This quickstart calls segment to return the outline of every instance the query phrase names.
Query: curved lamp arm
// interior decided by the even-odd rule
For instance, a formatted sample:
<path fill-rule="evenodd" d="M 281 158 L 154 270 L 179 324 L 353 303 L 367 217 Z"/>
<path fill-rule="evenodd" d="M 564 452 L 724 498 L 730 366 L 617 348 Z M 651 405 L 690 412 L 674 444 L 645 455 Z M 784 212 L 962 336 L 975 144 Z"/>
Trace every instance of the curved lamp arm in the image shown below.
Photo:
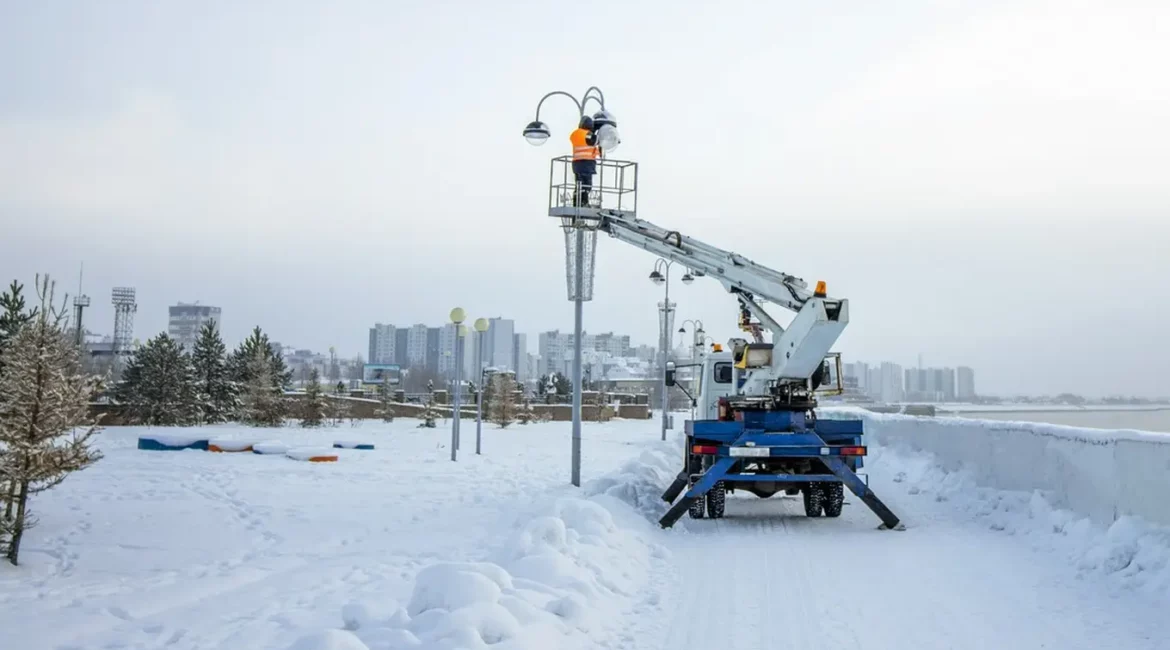
<path fill-rule="evenodd" d="M 604 94 L 599 88 L 595 86 L 591 86 L 585 93 L 583 96 L 582 106 L 584 106 L 586 100 L 590 97 L 590 93 L 595 91 L 597 96 L 595 98 L 600 104 L 603 110 L 605 106 Z"/>
<path fill-rule="evenodd" d="M 579 116 L 584 114 L 583 103 L 579 101 L 572 95 L 564 91 L 552 91 L 545 95 L 538 103 L 536 110 L 536 121 L 539 121 L 540 111 L 545 100 L 554 95 L 561 95 L 567 97 L 574 102 L 574 105 L 578 108 Z"/>

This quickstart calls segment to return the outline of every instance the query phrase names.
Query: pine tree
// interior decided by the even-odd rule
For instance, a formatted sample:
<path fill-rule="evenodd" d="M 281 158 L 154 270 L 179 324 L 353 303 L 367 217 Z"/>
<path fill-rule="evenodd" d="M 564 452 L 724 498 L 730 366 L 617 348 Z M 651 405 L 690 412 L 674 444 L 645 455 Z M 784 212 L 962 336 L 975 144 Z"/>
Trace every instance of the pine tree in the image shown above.
<path fill-rule="evenodd" d="M 12 339 L 22 327 L 38 315 L 37 307 L 27 313 L 25 300 L 22 294 L 23 286 L 14 280 L 7 291 L 0 295 L 0 326 L 0 376 L 4 371 L 4 364 L 2 360 L 2 354 L 8 341 Z"/>
<path fill-rule="evenodd" d="M 421 421 L 418 426 L 424 428 L 435 428 L 439 414 L 435 406 L 435 390 L 433 382 L 428 382 L 428 396 L 422 412 L 419 416 Z"/>
<path fill-rule="evenodd" d="M 526 425 L 532 422 L 536 418 L 535 410 L 529 398 L 525 397 L 523 400 L 517 413 L 517 420 L 519 424 Z"/>
<path fill-rule="evenodd" d="M 132 421 L 153 426 L 166 426 L 187 425 L 197 420 L 195 375 L 190 356 L 184 352 L 179 344 L 164 332 L 151 339 L 137 350 L 123 372 L 122 379 L 116 391 L 116 399 L 127 407 L 127 414 Z"/>
<path fill-rule="evenodd" d="M 241 410 L 241 415 L 244 422 L 253 426 L 265 426 L 276 427 L 281 426 L 286 415 L 286 407 L 282 391 L 273 377 L 273 365 L 270 358 L 266 358 L 262 349 L 257 348 L 243 371 L 248 380 L 244 388 Z"/>
<path fill-rule="evenodd" d="M 252 362 L 257 353 L 267 362 L 268 366 L 266 373 L 273 387 L 281 391 L 285 390 L 291 385 L 292 371 L 287 369 L 282 357 L 278 354 L 266 334 L 257 326 L 233 353 L 229 365 L 233 380 L 242 388 L 252 383 L 254 372 L 258 367 Z"/>
<path fill-rule="evenodd" d="M 357 426 L 357 419 L 353 417 L 352 403 L 346 399 L 342 398 L 329 400 L 327 404 L 327 416 L 330 426 L 337 427 L 348 417 L 351 421 L 351 426 Z"/>
<path fill-rule="evenodd" d="M 393 400 L 395 388 L 389 381 L 384 381 L 380 388 L 380 403 L 376 413 L 385 422 L 392 422 L 396 413 L 393 408 Z"/>
<path fill-rule="evenodd" d="M 216 423 L 228 421 L 235 417 L 239 407 L 238 389 L 230 377 L 225 345 L 213 320 L 203 325 L 193 348 L 192 361 L 195 385 L 194 392 L 198 418 L 201 423 Z"/>
<path fill-rule="evenodd" d="M 559 372 L 553 374 L 553 378 L 555 390 L 558 397 L 564 397 L 570 395 L 572 392 L 572 383 L 566 376 Z"/>
<path fill-rule="evenodd" d="M 436 428 L 436 422 L 440 414 L 432 401 L 428 401 L 424 406 L 423 411 L 419 414 L 420 424 L 417 426 L 424 428 Z"/>
<path fill-rule="evenodd" d="M 98 431 L 96 420 L 88 415 L 88 406 L 97 384 L 82 372 L 79 353 L 74 341 L 64 329 L 62 312 L 53 306 L 53 286 L 47 277 L 42 281 L 38 275 L 37 290 L 41 305 L 35 317 L 23 325 L 7 342 L 2 355 L 6 370 L 0 380 L 0 467 L 0 479 L 16 484 L 14 516 L 0 518 L 0 545 L 7 560 L 16 566 L 24 532 L 36 523 L 29 515 L 28 497 L 58 485 L 72 472 L 83 469 L 101 458 L 101 454 L 90 447 L 90 438 Z"/>
<path fill-rule="evenodd" d="M 320 427 L 324 422 L 327 406 L 326 399 L 321 388 L 319 372 L 314 366 L 307 384 L 305 398 L 303 404 L 301 424 L 304 427 Z"/>
<path fill-rule="evenodd" d="M 4 372 L 3 354 L 8 341 L 12 340 L 24 325 L 37 316 L 38 308 L 26 312 L 26 303 L 22 294 L 23 285 L 14 280 L 7 291 L 0 295 L 0 325 L 0 378 Z M 14 483 L 6 484 L 0 480 L 0 499 L 5 499 L 5 517 L 10 520 L 13 516 L 14 498 L 18 486 Z"/>
<path fill-rule="evenodd" d="M 505 428 L 516 420 L 517 411 L 513 393 L 514 382 L 506 373 L 497 373 L 491 379 L 491 396 L 489 421 L 495 423 L 501 428 Z"/>

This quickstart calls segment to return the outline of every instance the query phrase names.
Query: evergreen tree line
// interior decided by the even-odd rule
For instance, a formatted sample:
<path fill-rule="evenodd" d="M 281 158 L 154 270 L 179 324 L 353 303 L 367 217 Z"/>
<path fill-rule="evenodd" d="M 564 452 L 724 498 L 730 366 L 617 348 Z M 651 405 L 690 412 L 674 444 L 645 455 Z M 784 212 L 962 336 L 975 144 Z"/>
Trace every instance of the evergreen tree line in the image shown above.
<path fill-rule="evenodd" d="M 230 355 L 213 320 L 203 326 L 192 350 L 188 352 L 164 331 L 142 345 L 131 358 L 114 393 L 115 400 L 125 407 L 127 419 L 133 423 L 152 425 L 185 425 L 240 421 L 256 426 L 280 426 L 290 412 L 284 393 L 291 382 L 291 373 L 265 333 L 258 326 Z"/>

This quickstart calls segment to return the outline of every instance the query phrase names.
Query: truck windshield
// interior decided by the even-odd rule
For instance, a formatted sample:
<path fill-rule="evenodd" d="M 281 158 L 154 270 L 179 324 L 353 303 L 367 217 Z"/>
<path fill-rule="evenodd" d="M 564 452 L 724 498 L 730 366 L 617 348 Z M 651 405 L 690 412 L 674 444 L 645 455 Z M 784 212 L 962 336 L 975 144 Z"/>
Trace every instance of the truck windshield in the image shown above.
<path fill-rule="evenodd" d="M 719 362 L 714 365 L 713 370 L 713 381 L 716 383 L 731 383 L 733 378 L 732 365 L 730 362 Z"/>

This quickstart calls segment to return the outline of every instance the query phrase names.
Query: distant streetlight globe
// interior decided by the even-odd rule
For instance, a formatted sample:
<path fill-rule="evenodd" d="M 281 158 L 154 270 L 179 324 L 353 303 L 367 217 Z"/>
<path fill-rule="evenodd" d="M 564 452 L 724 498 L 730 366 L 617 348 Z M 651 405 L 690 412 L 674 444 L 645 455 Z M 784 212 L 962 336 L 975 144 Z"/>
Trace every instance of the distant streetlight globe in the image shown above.
<path fill-rule="evenodd" d="M 462 323 L 466 319 L 466 314 L 465 310 L 459 307 L 453 308 L 450 313 L 450 318 L 453 323 L 458 324 Z"/>
<path fill-rule="evenodd" d="M 474 329 L 479 332 L 486 332 L 489 328 L 489 321 L 484 318 L 478 318 L 474 323 Z"/>

